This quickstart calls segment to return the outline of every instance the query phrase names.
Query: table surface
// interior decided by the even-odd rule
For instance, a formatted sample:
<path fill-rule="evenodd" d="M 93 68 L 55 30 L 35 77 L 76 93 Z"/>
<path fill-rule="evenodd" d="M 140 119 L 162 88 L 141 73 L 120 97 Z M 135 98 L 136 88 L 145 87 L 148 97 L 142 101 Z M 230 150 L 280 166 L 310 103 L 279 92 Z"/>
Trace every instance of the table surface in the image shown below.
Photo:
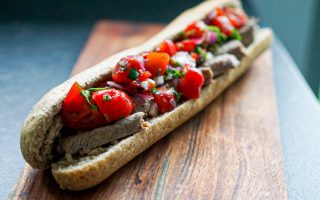
<path fill-rule="evenodd" d="M 44 24 L 2 23 L 0 27 L 0 92 L 2 96 L 0 100 L 0 132 L 1 136 L 0 143 L 1 147 L 0 160 L 0 199 L 6 199 L 16 181 L 24 162 L 20 152 L 19 141 L 20 128 L 25 118 L 33 105 L 46 91 L 67 79 L 77 58 L 79 53 L 84 45 L 93 25 L 89 23 L 79 24 Z M 277 38 L 272 46 L 276 89 L 277 103 L 282 144 L 283 156 L 289 199 L 316 199 L 320 194 L 320 174 L 319 170 L 320 162 L 320 145 L 316 142 L 320 140 L 320 107 L 315 97 L 281 42 Z"/>

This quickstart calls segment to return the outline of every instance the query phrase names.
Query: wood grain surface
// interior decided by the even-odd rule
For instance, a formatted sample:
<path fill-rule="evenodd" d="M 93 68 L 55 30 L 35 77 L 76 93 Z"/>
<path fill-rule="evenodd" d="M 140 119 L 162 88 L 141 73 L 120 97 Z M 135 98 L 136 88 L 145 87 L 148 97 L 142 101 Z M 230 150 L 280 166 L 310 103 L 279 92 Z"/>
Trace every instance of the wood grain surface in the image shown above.
<path fill-rule="evenodd" d="M 49 170 L 35 170 L 26 164 L 16 185 L 10 197 L 14 199 L 287 199 L 286 187 L 283 166 L 279 131 L 272 71 L 272 56 L 270 50 L 258 58 L 254 63 L 250 71 L 237 81 L 215 101 L 205 109 L 123 167 L 100 185 L 86 191 L 76 192 L 62 191 L 55 182 Z M 100 21 L 95 27 L 73 70 L 73 75 L 97 63 L 107 56 L 120 50 L 141 43 L 161 29 L 162 25 L 139 24 L 107 21 Z"/>

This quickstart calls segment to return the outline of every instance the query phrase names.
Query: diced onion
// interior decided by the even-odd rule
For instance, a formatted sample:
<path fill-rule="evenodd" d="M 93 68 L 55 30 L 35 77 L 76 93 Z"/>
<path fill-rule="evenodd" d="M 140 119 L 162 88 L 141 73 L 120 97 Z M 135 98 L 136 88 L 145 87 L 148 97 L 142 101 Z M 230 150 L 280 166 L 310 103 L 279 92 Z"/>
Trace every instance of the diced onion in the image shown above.
<path fill-rule="evenodd" d="M 145 81 L 143 81 L 140 83 L 142 88 L 144 88 L 146 90 L 150 89 L 149 88 L 149 81 L 147 80 Z"/>
<path fill-rule="evenodd" d="M 159 77 L 155 77 L 154 80 L 158 87 L 159 86 L 160 86 L 164 84 L 164 76 L 157 76 Z"/>
<path fill-rule="evenodd" d="M 207 16 L 208 19 L 211 20 L 215 18 L 216 16 L 216 11 L 214 10 L 215 11 L 211 11 Z"/>
<path fill-rule="evenodd" d="M 158 116 L 158 105 L 155 103 L 153 103 L 150 108 L 149 113 L 150 116 L 154 117 Z"/>
<path fill-rule="evenodd" d="M 180 51 L 176 53 L 172 58 L 175 62 L 181 63 L 183 65 L 187 64 L 191 66 L 192 67 L 196 67 L 196 63 L 194 59 L 192 58 L 188 52 Z"/>
<path fill-rule="evenodd" d="M 118 84 L 113 81 L 107 81 L 107 84 L 112 87 L 122 90 L 124 90 L 124 87 Z"/>
<path fill-rule="evenodd" d="M 217 36 L 215 32 L 207 32 L 205 38 L 206 43 L 209 44 L 214 44 L 216 42 L 217 38 Z"/>
<path fill-rule="evenodd" d="M 174 107 L 178 106 L 177 105 L 176 101 L 174 100 L 176 99 L 171 99 L 170 102 L 170 104 Z"/>

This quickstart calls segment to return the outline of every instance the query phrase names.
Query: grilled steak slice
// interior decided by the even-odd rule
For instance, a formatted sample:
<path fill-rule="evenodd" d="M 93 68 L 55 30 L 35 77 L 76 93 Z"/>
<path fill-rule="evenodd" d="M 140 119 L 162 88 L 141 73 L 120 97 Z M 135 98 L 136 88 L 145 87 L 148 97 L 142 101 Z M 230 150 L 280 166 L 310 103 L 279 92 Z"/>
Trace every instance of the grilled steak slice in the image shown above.
<path fill-rule="evenodd" d="M 246 25 L 239 29 L 239 32 L 242 37 L 241 43 L 242 42 L 244 46 L 248 47 L 254 40 L 254 29 L 257 23 L 257 20 L 253 18 L 251 19 L 250 19 Z"/>
<path fill-rule="evenodd" d="M 213 73 L 210 67 L 202 67 L 198 69 L 202 72 L 202 73 L 204 76 L 205 80 L 204 85 L 208 85 L 211 81 L 213 78 Z"/>
<path fill-rule="evenodd" d="M 220 75 L 228 70 L 228 69 L 237 67 L 240 63 L 238 59 L 233 55 L 229 54 L 223 54 L 225 55 L 220 55 L 206 60 L 204 64 L 201 67 L 200 65 L 200 69 L 203 68 L 208 67 L 212 70 L 214 78 Z"/>
<path fill-rule="evenodd" d="M 68 136 L 60 139 L 57 151 L 60 153 L 64 153 L 75 154 L 81 151 L 86 151 L 103 145 L 113 141 L 133 134 L 139 131 L 141 127 L 143 121 L 143 117 L 145 113 L 141 112 L 137 112 L 125 118 L 114 123 L 114 124 L 99 128 L 89 131 L 84 132 L 80 132 L 74 135 Z"/>
<path fill-rule="evenodd" d="M 217 54 L 220 55 L 228 53 L 233 55 L 236 56 L 237 59 L 240 60 L 245 56 L 247 55 L 247 51 L 243 44 L 238 40 L 232 40 L 228 42 L 227 42 L 217 49 Z"/>

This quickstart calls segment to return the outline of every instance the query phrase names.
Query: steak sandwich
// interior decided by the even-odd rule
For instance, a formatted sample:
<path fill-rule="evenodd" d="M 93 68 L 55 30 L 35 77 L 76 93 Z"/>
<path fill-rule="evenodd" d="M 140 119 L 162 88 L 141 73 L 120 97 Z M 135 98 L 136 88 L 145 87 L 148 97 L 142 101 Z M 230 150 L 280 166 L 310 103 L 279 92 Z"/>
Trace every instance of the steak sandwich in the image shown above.
<path fill-rule="evenodd" d="M 197 6 L 186 11 L 180 15 L 159 33 L 138 47 L 123 51 L 108 58 L 99 64 L 71 78 L 50 91 L 33 107 L 24 124 L 21 131 L 21 150 L 24 158 L 33 168 L 50 168 L 55 179 L 62 189 L 73 190 L 82 190 L 95 186 L 104 180 L 118 169 L 207 106 L 211 102 L 246 71 L 257 57 L 270 46 L 272 39 L 272 33 L 270 29 L 258 27 L 256 19 L 248 17 L 242 9 L 240 2 L 236 0 L 218 0 L 214 1 L 206 1 Z"/>

